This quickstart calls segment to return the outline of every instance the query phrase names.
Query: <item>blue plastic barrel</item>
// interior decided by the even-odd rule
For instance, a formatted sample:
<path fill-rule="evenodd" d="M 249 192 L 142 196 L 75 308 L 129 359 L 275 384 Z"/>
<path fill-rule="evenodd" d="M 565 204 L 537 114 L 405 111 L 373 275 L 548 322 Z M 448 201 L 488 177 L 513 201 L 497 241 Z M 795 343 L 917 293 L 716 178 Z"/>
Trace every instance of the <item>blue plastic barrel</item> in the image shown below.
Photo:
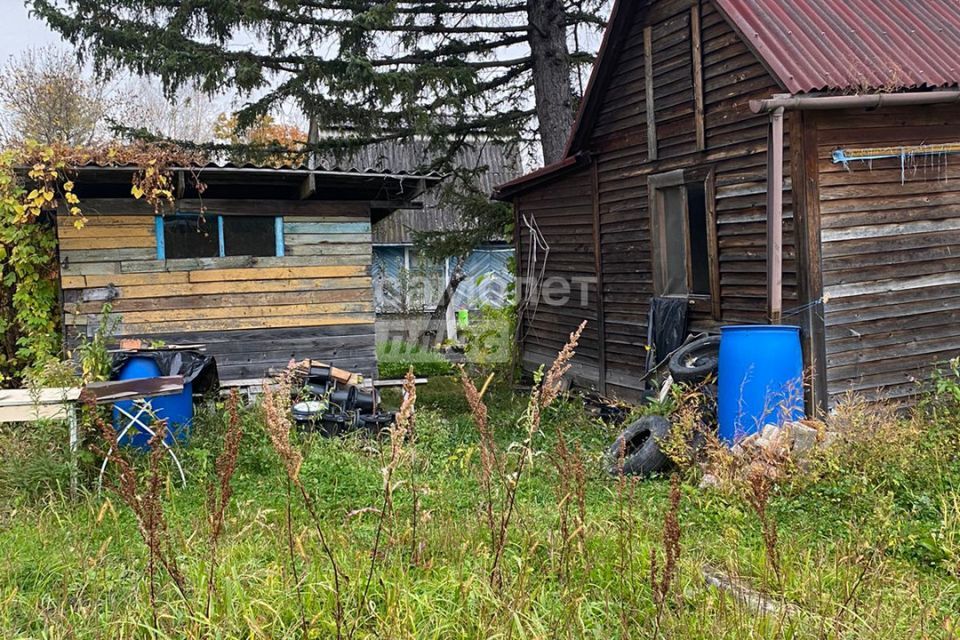
<path fill-rule="evenodd" d="M 764 425 L 802 419 L 804 415 L 803 390 L 803 361 L 798 327 L 777 325 L 722 326 L 719 360 L 718 383 L 718 414 L 720 439 L 730 444 L 762 429 Z"/>
<path fill-rule="evenodd" d="M 179 394 L 144 398 L 151 403 L 153 415 L 158 419 L 167 419 L 168 431 L 165 441 L 171 445 L 176 441 L 184 441 L 189 435 L 193 416 L 192 393 L 192 382 L 184 384 L 183 391 Z M 132 356 L 125 363 L 117 376 L 119 380 L 161 377 L 161 371 L 152 358 L 141 356 Z M 121 414 L 117 409 L 121 408 L 132 415 L 136 415 L 139 410 L 132 400 L 115 402 L 113 414 L 114 426 L 118 431 L 122 429 L 130 422 L 129 418 Z M 151 436 L 146 431 L 130 429 L 121 443 L 143 450 L 149 450 L 149 440 Z M 154 421 L 147 413 L 140 417 L 148 426 Z"/>

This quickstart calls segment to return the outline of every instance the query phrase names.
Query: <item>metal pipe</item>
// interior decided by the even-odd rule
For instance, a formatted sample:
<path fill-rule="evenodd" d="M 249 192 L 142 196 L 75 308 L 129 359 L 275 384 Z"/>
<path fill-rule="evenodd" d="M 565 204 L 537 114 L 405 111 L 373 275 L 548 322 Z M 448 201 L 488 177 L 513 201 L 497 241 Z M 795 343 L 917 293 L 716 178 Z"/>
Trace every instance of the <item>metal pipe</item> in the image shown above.
<path fill-rule="evenodd" d="M 779 107 L 771 112 L 768 132 L 767 163 L 767 286 L 768 316 L 772 324 L 780 324 L 782 317 L 782 297 L 783 215 L 782 207 L 783 187 L 784 107 Z"/>
<path fill-rule="evenodd" d="M 750 101 L 750 108 L 754 113 L 769 112 L 779 109 L 812 110 L 820 110 L 854 108 L 877 108 L 887 106 L 900 106 L 953 103 L 960 102 L 960 90 L 900 93 L 877 93 L 865 95 L 839 96 L 778 96 L 767 99 Z"/>

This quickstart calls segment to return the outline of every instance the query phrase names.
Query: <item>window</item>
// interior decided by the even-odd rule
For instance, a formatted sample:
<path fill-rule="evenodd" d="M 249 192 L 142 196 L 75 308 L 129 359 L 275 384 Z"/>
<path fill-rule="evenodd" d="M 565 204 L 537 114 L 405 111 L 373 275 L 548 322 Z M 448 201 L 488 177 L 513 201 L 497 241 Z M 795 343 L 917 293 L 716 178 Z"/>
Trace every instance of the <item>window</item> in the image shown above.
<path fill-rule="evenodd" d="M 393 312 L 419 312 L 435 309 L 441 298 L 449 278 L 450 260 L 434 261 L 423 255 L 414 248 L 396 245 L 392 246 L 381 245 L 374 248 L 373 274 L 375 295 L 375 305 L 378 311 Z"/>
<path fill-rule="evenodd" d="M 682 296 L 708 298 L 716 294 L 717 265 L 716 236 L 712 198 L 713 188 L 711 171 L 695 170 L 680 170 L 649 177 L 649 192 L 654 262 L 654 281 L 656 294 L 662 296 Z"/>
<path fill-rule="evenodd" d="M 274 257 L 284 255 L 282 216 L 227 216 L 178 213 L 169 217 L 156 216 L 157 252 L 158 259 L 202 258 L 236 256 Z"/>

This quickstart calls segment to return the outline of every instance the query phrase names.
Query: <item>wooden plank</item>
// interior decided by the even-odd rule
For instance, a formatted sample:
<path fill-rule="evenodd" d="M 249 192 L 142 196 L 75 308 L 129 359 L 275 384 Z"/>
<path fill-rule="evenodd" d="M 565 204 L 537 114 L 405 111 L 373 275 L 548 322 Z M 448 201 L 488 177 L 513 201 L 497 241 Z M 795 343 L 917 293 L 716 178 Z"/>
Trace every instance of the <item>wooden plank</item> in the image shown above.
<path fill-rule="evenodd" d="M 325 290 L 321 289 L 306 290 L 294 293 L 288 292 L 240 293 L 233 292 L 224 294 L 137 298 L 125 298 L 121 290 L 120 297 L 111 301 L 112 311 L 118 313 L 129 311 L 212 308 L 232 306 L 237 308 L 246 307 L 315 304 L 337 302 L 353 302 L 372 301 L 372 293 L 370 288 L 354 288 Z M 72 314 L 100 313 L 102 302 L 83 302 L 64 302 L 64 312 Z"/>
<path fill-rule="evenodd" d="M 692 41 L 692 62 L 694 105 L 694 118 L 697 150 L 704 150 L 706 146 L 706 136 L 704 116 L 704 97 L 701 38 L 700 6 L 697 2 L 690 10 L 690 33 Z"/>
<path fill-rule="evenodd" d="M 658 147 L 657 140 L 655 106 L 653 76 L 653 56 L 652 27 L 647 25 L 644 29 L 645 96 L 647 128 L 647 156 L 650 161 L 657 159 L 657 151 Z"/>
<path fill-rule="evenodd" d="M 154 311 L 130 311 L 119 314 L 123 322 L 129 324 L 143 324 L 163 322 L 222 319 L 224 328 L 230 327 L 235 320 L 250 318 L 262 318 L 266 322 L 268 318 L 291 316 L 298 316 L 352 313 L 373 313 L 373 300 L 357 302 L 342 302 L 242 307 L 209 307 L 166 309 Z M 64 318 L 69 325 L 82 326 L 88 324 L 88 319 L 92 318 L 95 325 L 100 323 L 99 315 L 75 314 L 66 313 Z"/>
<path fill-rule="evenodd" d="M 94 263 L 114 261 L 156 260 L 157 253 L 155 248 L 134 248 L 130 249 L 123 248 L 104 250 L 99 249 L 91 250 L 60 250 L 61 261 L 65 261 L 81 263 Z"/>
<path fill-rule="evenodd" d="M 89 224 L 79 230 L 69 225 L 58 227 L 58 235 L 61 240 L 69 239 L 74 240 L 86 238 L 98 238 L 109 237 L 113 238 L 124 237 L 135 237 L 139 238 L 146 237 L 155 238 L 155 228 L 152 220 L 149 224 L 137 225 L 126 224 L 122 225 L 111 225 Z"/>
<path fill-rule="evenodd" d="M 57 215 L 58 228 L 61 232 L 82 233 L 91 229 L 104 229 L 116 227 L 135 227 L 153 230 L 154 218 L 150 207 L 150 215 L 136 214 L 126 215 L 105 215 L 96 212 L 95 204 L 102 201 L 94 199 L 83 199 L 82 204 L 86 221 L 82 229 L 76 229 L 75 223 L 78 219 L 72 216 L 64 215 Z"/>
<path fill-rule="evenodd" d="M 189 282 L 189 272 L 170 272 L 166 273 L 128 273 L 84 276 L 84 287 L 103 287 L 111 285 L 119 287 L 142 285 L 168 285 L 185 283 Z"/>
<path fill-rule="evenodd" d="M 817 142 L 817 122 L 814 116 L 801 112 L 790 113 L 789 125 L 792 183 L 794 198 L 795 239 L 797 248 L 797 273 L 798 305 L 805 308 L 800 315 L 801 332 L 805 369 L 811 372 L 811 383 L 806 390 L 808 414 L 816 415 L 827 411 L 829 395 L 826 373 L 827 354 L 825 340 L 825 331 L 821 301 L 823 290 L 819 196 L 819 172 L 816 158 Z"/>
<path fill-rule="evenodd" d="M 194 283 L 278 279 L 284 280 L 298 278 L 336 278 L 362 276 L 368 275 L 368 268 L 359 266 L 313 266 L 309 267 L 280 267 L 237 269 L 215 269 L 189 272 L 189 282 Z"/>
<path fill-rule="evenodd" d="M 371 226 L 369 222 L 341 222 L 337 223 L 325 222 L 288 222 L 284 224 L 284 235 L 305 234 L 367 234 L 371 232 Z"/>
<path fill-rule="evenodd" d="M 360 245 L 368 245 L 371 241 L 371 234 L 369 233 L 332 233 L 294 234 L 284 235 L 284 240 L 286 245 L 309 244 L 339 244 L 352 243 Z"/>
<path fill-rule="evenodd" d="M 596 314 L 599 345 L 598 358 L 598 389 L 601 394 L 606 394 L 606 357 L 605 352 L 606 346 L 605 323 L 606 319 L 603 290 L 603 279 L 604 267 L 601 247 L 599 195 L 600 190 L 597 162 L 594 158 L 591 163 L 592 181 L 592 195 L 593 203 L 592 210 L 593 216 L 592 235 L 593 239 L 594 269 L 596 281 L 596 290 L 601 293 L 596 296 Z"/>
<path fill-rule="evenodd" d="M 140 235 L 128 234 L 121 237 L 113 237 L 107 236 L 74 238 L 68 237 L 61 237 L 59 242 L 61 251 L 96 250 L 105 250 L 104 255 L 109 256 L 109 250 L 114 249 L 137 248 L 145 248 L 156 249 L 156 239 L 154 235 Z"/>
<path fill-rule="evenodd" d="M 186 296 L 209 294 L 247 293 L 270 292 L 290 292 L 355 288 L 368 288 L 372 286 L 370 276 L 334 278 L 294 278 L 286 280 L 228 281 L 163 285 L 124 286 L 121 294 L 123 298 Z"/>
<path fill-rule="evenodd" d="M 14 422 L 33 422 L 41 420 L 60 420 L 68 418 L 73 403 L 79 398 L 80 388 L 43 388 L 38 390 L 24 389 L 0 389 L 0 424 Z"/>
<path fill-rule="evenodd" d="M 177 210 L 187 212 L 205 211 L 210 214 L 238 215 L 283 216 L 338 216 L 364 218 L 369 216 L 369 204 L 365 201 L 276 200 L 241 199 L 191 199 L 182 199 L 177 201 Z M 141 216 L 154 213 L 153 207 L 145 202 L 136 200 L 131 197 L 123 198 L 85 198 L 81 205 L 88 216 L 96 215 L 111 216 Z"/>
<path fill-rule="evenodd" d="M 116 334 L 127 336 L 146 336 L 177 331 L 211 331 L 247 329 L 272 329 L 302 327 L 319 327 L 331 325 L 360 324 L 374 324 L 375 318 L 372 313 L 352 313 L 348 314 L 330 314 L 299 316 L 285 316 L 266 319 L 262 318 L 245 318 L 226 323 L 221 319 L 195 320 L 131 324 L 121 324 Z"/>

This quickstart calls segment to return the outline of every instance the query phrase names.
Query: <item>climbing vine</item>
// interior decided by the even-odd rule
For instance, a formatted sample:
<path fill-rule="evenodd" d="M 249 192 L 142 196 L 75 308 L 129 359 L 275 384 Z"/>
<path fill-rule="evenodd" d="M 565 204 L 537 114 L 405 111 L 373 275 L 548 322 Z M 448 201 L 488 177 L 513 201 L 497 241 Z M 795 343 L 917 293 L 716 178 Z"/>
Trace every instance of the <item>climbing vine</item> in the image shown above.
<path fill-rule="evenodd" d="M 197 154 L 170 145 L 144 144 L 95 148 L 80 148 L 28 142 L 21 147 L 0 151 L 0 386 L 18 384 L 28 370 L 59 356 L 61 348 L 56 226 L 58 214 L 79 229 L 87 222 L 76 189 L 76 168 L 87 165 L 110 166 L 135 166 L 131 187 L 131 197 L 148 202 L 158 214 L 166 207 L 172 208 L 175 197 L 173 168 L 201 165 L 204 159 Z M 195 172 L 190 172 L 195 185 L 202 194 L 203 188 Z"/>

